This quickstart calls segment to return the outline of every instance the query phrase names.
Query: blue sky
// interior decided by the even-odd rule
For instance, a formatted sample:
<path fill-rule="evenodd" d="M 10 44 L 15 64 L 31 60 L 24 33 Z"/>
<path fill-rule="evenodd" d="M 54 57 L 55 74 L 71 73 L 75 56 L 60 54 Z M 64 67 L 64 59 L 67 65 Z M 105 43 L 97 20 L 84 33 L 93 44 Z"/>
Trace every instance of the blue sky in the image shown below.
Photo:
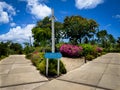
<path fill-rule="evenodd" d="M 15 42 L 24 43 L 22 42 L 27 42 L 29 41 L 29 37 L 32 36 L 31 31 L 31 30 L 35 25 L 37 21 L 42 19 L 47 16 L 50 16 L 51 14 L 51 9 L 54 8 L 55 16 L 57 20 L 58 21 L 63 22 L 64 18 L 67 16 L 75 15 L 79 15 L 89 19 L 93 19 L 97 21 L 99 25 L 99 29 L 101 30 L 103 29 L 107 30 L 109 34 L 112 34 L 115 38 L 120 37 L 120 0 L 0 0 L 0 41 L 4 41 L 11 40 Z"/>

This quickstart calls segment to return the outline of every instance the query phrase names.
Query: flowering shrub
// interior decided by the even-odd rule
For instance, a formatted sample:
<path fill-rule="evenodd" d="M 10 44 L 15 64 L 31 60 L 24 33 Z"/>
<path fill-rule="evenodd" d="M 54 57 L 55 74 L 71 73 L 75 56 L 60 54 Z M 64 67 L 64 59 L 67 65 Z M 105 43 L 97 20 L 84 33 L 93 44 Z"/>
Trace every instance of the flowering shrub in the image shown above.
<path fill-rule="evenodd" d="M 37 51 L 33 52 L 33 54 L 40 54 L 38 53 L 40 52 Z"/>
<path fill-rule="evenodd" d="M 34 65 L 37 66 L 39 62 L 40 64 L 41 60 L 40 58 L 42 58 L 40 56 L 40 52 L 36 51 L 32 53 L 32 55 L 31 60 Z"/>
<path fill-rule="evenodd" d="M 102 53 L 103 49 L 104 48 L 98 47 L 96 47 L 96 51 L 99 53 Z"/>
<path fill-rule="evenodd" d="M 68 44 L 63 44 L 60 48 L 60 52 L 61 52 L 63 56 L 70 57 L 80 57 L 83 50 L 81 46 L 77 46 Z"/>
<path fill-rule="evenodd" d="M 45 75 L 46 75 L 46 60 L 44 56 L 45 53 L 44 52 L 40 52 L 36 51 L 30 54 L 26 55 L 26 58 L 30 59 L 32 61 L 33 65 L 37 66 L 36 67 L 40 72 L 41 73 Z M 57 74 L 57 68 L 56 70 L 57 66 L 57 60 L 53 59 L 51 60 L 49 60 L 49 70 L 48 75 L 51 76 L 56 76 Z M 63 63 L 62 62 L 61 60 L 60 63 L 60 74 L 65 74 L 67 71 Z"/>
<path fill-rule="evenodd" d="M 95 50 L 97 54 L 97 56 L 101 56 L 103 52 L 103 48 L 99 47 L 96 47 L 96 50 Z"/>

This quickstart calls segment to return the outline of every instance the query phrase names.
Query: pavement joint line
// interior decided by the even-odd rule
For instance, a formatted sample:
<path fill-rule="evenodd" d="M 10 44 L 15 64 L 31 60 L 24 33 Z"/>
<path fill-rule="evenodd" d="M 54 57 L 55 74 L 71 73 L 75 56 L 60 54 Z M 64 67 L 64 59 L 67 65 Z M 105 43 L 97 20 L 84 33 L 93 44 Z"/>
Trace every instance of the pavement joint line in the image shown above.
<path fill-rule="evenodd" d="M 16 64 L 31 64 L 31 62 L 26 62 L 28 63 L 24 62 L 26 63 L 13 63 Z"/>
<path fill-rule="evenodd" d="M 94 63 L 98 63 L 105 64 L 109 64 L 109 63 L 97 62 L 91 62 Z"/>
<path fill-rule="evenodd" d="M 42 85 L 38 86 L 32 89 L 33 90 L 38 88 Z M 48 82 L 41 84 L 43 85 L 47 83 Z M 48 80 L 49 83 L 51 80 Z"/>
<path fill-rule="evenodd" d="M 102 87 L 94 85 L 84 83 L 76 82 L 67 80 L 59 79 L 55 79 L 58 80 L 63 81 L 76 84 L 87 86 L 95 88 L 103 89 L 108 90 L 113 90 L 111 89 Z"/>
<path fill-rule="evenodd" d="M 113 90 L 111 89 L 102 87 L 94 85 L 82 83 L 72 81 L 60 79 L 56 79 L 59 80 L 69 82 L 77 84 L 79 84 L 92 87 L 103 89 L 108 90 Z M 101 78 L 99 80 L 97 85 L 98 85 L 102 78 L 107 69 L 107 68 L 110 63 L 110 59 L 108 63 L 97 62 L 93 62 L 91 63 L 96 63 L 107 64 L 107 65 L 103 73 L 102 74 Z"/>
<path fill-rule="evenodd" d="M 33 73 L 37 71 L 31 71 L 23 72 L 15 73 L 17 72 L 11 73 L 13 71 L 10 70 L 8 74 L 11 75 L 22 74 L 26 73 L 30 73 L 34 72 Z M 38 72 L 39 72 L 39 71 L 38 70 Z"/>
<path fill-rule="evenodd" d="M 9 75 L 11 70 L 12 70 L 12 68 L 15 62 L 15 59 L 14 62 L 10 65 L 12 65 L 9 70 L 7 75 Z"/>
<path fill-rule="evenodd" d="M 1 65 L 12 65 L 14 63 L 9 63 L 7 64 L 0 64 Z"/>
<path fill-rule="evenodd" d="M 114 63 L 109 63 L 112 65 L 120 65 L 120 64 Z"/>
<path fill-rule="evenodd" d="M 109 62 L 108 62 L 106 67 L 103 73 L 102 74 L 102 75 L 98 82 L 97 87 L 98 85 L 102 79 L 102 78 L 106 71 L 111 61 L 110 59 Z"/>
<path fill-rule="evenodd" d="M 98 83 L 97 86 L 99 83 L 102 79 L 102 78 L 106 71 L 109 65 L 108 63 L 103 73 L 102 74 L 101 78 L 98 80 Z"/>
<path fill-rule="evenodd" d="M 0 88 L 4 88 L 8 87 L 19 86 L 24 85 L 33 84 L 45 82 L 48 82 L 50 80 L 45 80 L 43 81 L 39 81 L 33 82 L 23 83 L 10 85 L 0 86 Z"/>
<path fill-rule="evenodd" d="M 30 65 L 28 64 L 32 65 L 34 64 L 28 63 L 14 63 L 16 64 L 27 64 Z M 13 63 L 9 63 L 7 64 L 0 64 L 1 65 L 12 65 Z"/>
<path fill-rule="evenodd" d="M 107 64 L 118 65 L 120 65 L 120 64 L 116 63 L 109 63 L 97 62 L 93 62 L 91 63 L 96 63 Z"/>

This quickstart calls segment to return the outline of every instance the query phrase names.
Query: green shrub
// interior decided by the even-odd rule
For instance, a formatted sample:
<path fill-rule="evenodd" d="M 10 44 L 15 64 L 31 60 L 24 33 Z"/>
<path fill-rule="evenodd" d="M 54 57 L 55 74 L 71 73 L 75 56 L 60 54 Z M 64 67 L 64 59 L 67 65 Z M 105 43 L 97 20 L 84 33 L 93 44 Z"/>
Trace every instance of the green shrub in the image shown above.
<path fill-rule="evenodd" d="M 83 49 L 83 54 L 84 56 L 92 54 L 94 51 L 94 47 L 92 45 L 88 44 L 83 44 L 81 45 Z"/>
<path fill-rule="evenodd" d="M 85 57 L 87 58 L 85 59 L 90 61 L 94 59 L 95 57 L 93 55 L 89 55 L 89 54 Z"/>
<path fill-rule="evenodd" d="M 104 49 L 95 45 L 87 44 L 83 44 L 81 45 L 83 49 L 83 56 L 87 57 L 85 56 L 89 55 L 87 56 L 91 55 L 95 57 L 95 58 L 101 55 L 102 55 L 103 50 Z"/>
<path fill-rule="evenodd" d="M 36 66 L 40 63 L 42 59 L 43 59 L 45 58 L 41 55 L 45 55 L 43 54 L 38 52 L 34 52 L 32 55 L 32 56 L 31 60 L 34 65 Z"/>
<path fill-rule="evenodd" d="M 31 60 L 33 64 L 33 65 L 37 66 L 41 61 L 41 60 L 46 59 L 44 57 L 44 53 L 40 52 L 42 53 L 38 52 L 32 52 L 34 53 L 30 53 L 26 55 L 26 58 Z"/>
<path fill-rule="evenodd" d="M 37 65 L 37 69 L 40 70 L 41 73 L 45 75 L 46 71 L 45 73 L 46 67 L 46 60 L 42 60 L 41 63 L 40 63 Z"/>
<path fill-rule="evenodd" d="M 116 52 L 120 52 L 120 48 L 105 48 L 104 51 L 107 52 L 114 52 L 112 53 Z"/>
<path fill-rule="evenodd" d="M 32 59 L 32 53 L 30 53 L 26 55 L 27 60 L 28 59 Z"/>
<path fill-rule="evenodd" d="M 39 71 L 40 69 L 40 73 L 42 73 L 44 75 L 46 75 L 46 60 L 44 56 L 44 53 L 42 52 L 38 52 L 36 51 L 32 53 L 26 55 L 26 58 L 31 59 L 31 60 L 33 64 L 33 66 L 34 64 Z M 57 60 L 52 60 L 54 59 L 50 60 L 49 61 L 49 73 L 48 71 L 49 75 L 49 76 L 53 76 L 57 75 Z M 60 60 L 60 74 L 65 74 L 66 72 L 66 70 L 64 65 Z"/>
<path fill-rule="evenodd" d="M 60 51 L 60 47 L 65 43 L 58 43 L 57 45 L 56 43 L 56 47 L 57 51 Z"/>
<path fill-rule="evenodd" d="M 49 47 L 44 47 L 40 46 L 42 47 L 37 47 L 35 48 L 35 52 L 50 52 L 51 51 L 51 47 L 47 46 Z"/>
<path fill-rule="evenodd" d="M 0 60 L 1 60 L 7 57 L 8 56 L 2 56 L 4 55 L 0 56 Z"/>
<path fill-rule="evenodd" d="M 34 53 L 35 52 L 41 52 L 42 51 L 42 47 L 35 47 Z"/>
<path fill-rule="evenodd" d="M 40 57 L 41 60 L 45 59 L 44 54 L 46 53 L 43 52 L 41 52 L 39 53 Z"/>
<path fill-rule="evenodd" d="M 102 52 L 102 55 L 105 55 L 106 53 L 107 52 Z"/>
<path fill-rule="evenodd" d="M 34 47 L 26 46 L 24 49 L 24 53 L 27 54 L 31 53 L 36 49 Z"/>
<path fill-rule="evenodd" d="M 95 45 L 93 47 L 94 51 L 90 54 L 93 55 L 95 57 L 101 56 L 103 51 L 103 48 L 99 47 Z"/>
<path fill-rule="evenodd" d="M 45 47 L 45 52 L 51 52 L 51 47 Z"/>
<path fill-rule="evenodd" d="M 48 75 L 50 76 L 54 76 L 57 75 L 57 60 L 53 59 L 55 60 L 52 59 L 50 60 L 49 61 Z M 45 59 L 41 61 L 42 62 L 38 64 L 40 65 L 37 66 L 37 69 L 39 69 L 41 73 L 45 75 L 46 73 L 46 60 Z M 60 74 L 65 74 L 66 72 L 66 70 L 64 65 L 60 60 Z"/>

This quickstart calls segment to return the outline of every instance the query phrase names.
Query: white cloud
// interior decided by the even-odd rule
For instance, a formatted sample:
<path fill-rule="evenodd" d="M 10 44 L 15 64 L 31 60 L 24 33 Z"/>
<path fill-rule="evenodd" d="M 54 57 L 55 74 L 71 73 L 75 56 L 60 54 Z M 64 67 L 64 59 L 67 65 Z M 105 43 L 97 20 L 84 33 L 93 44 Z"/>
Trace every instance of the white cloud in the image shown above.
<path fill-rule="evenodd" d="M 119 19 L 120 19 L 120 15 L 118 14 L 112 17 Z"/>
<path fill-rule="evenodd" d="M 13 23 L 10 23 L 11 28 L 12 27 L 16 26 L 16 23 L 12 22 Z"/>
<path fill-rule="evenodd" d="M 8 23 L 11 19 L 12 21 L 12 15 L 13 17 L 16 13 L 14 8 L 10 5 L 5 2 L 0 2 L 0 23 Z"/>
<path fill-rule="evenodd" d="M 10 40 L 11 41 L 20 43 L 29 42 L 29 37 L 33 35 L 32 34 L 31 29 L 36 25 L 34 24 L 28 24 L 30 25 L 26 25 L 26 26 L 22 28 L 21 26 L 16 26 L 15 28 L 11 28 L 9 32 L 5 34 L 0 35 L 0 41 L 6 41 Z M 33 37 L 32 40 L 33 42 Z"/>
<path fill-rule="evenodd" d="M 45 3 L 40 2 L 37 0 L 27 0 L 27 7 L 31 14 L 33 15 L 38 19 L 42 19 L 47 16 L 51 15 L 51 8 L 44 4 Z"/>
<path fill-rule="evenodd" d="M 75 0 L 76 6 L 78 9 L 90 9 L 94 8 L 98 5 L 103 3 L 105 1 L 103 0 Z"/>

